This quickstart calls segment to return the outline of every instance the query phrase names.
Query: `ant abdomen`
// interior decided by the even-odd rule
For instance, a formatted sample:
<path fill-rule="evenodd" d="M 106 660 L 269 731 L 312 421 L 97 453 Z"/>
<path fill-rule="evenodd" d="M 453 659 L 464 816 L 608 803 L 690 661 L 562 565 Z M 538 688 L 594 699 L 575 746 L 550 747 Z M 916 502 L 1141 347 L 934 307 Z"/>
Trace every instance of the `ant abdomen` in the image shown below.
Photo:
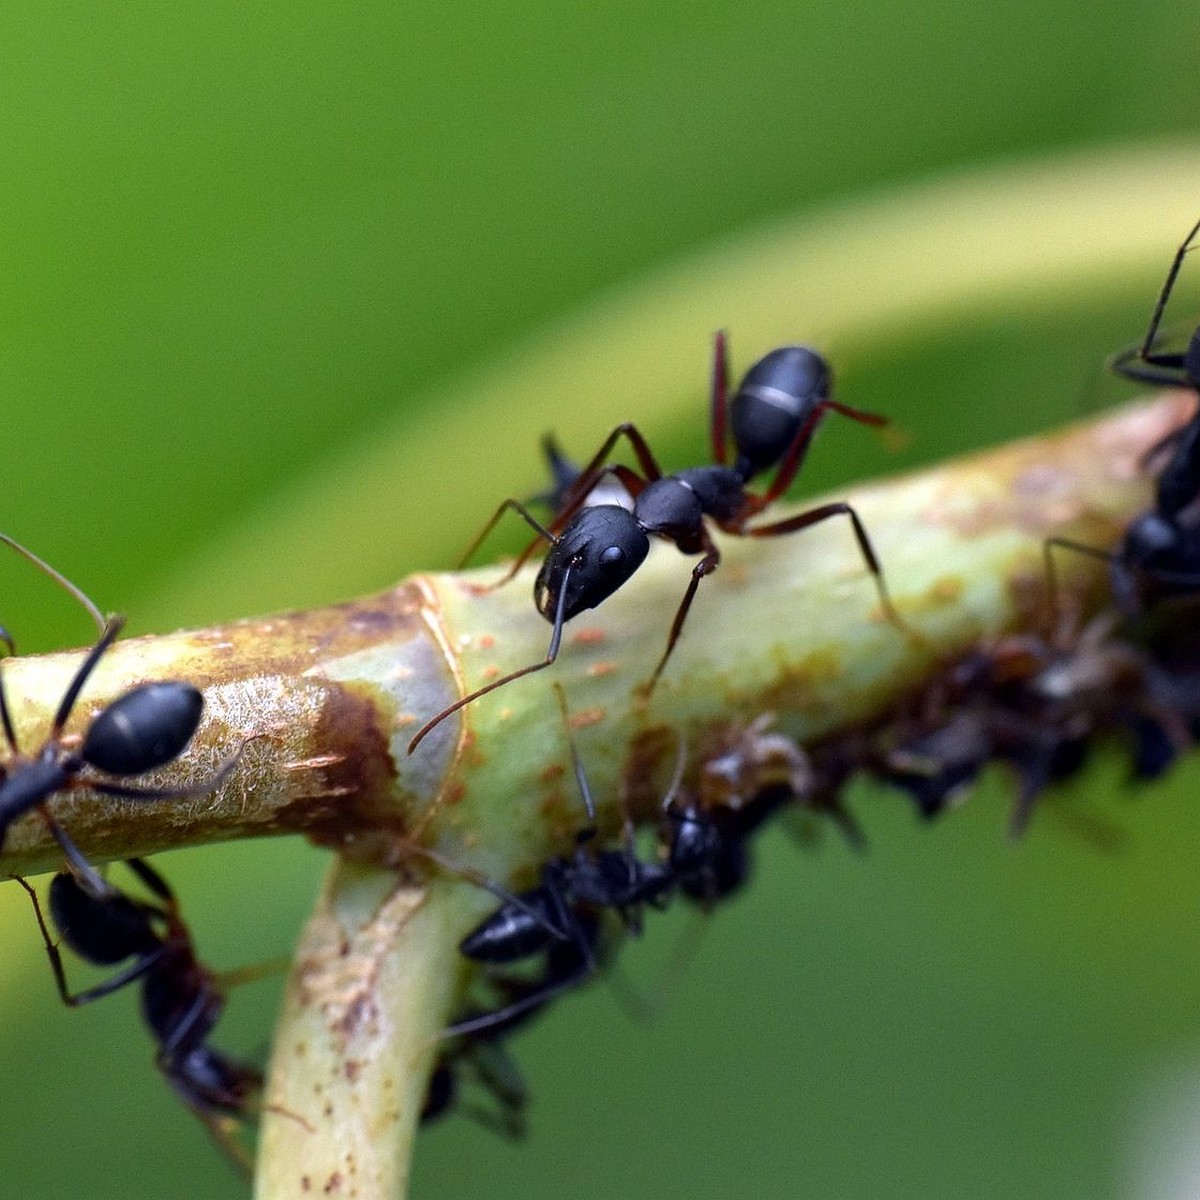
<path fill-rule="evenodd" d="M 117 776 L 138 775 L 173 762 L 187 747 L 199 726 L 204 704 L 202 693 L 191 685 L 175 681 L 156 681 L 137 686 L 116 699 L 97 716 L 90 726 L 81 751 L 82 759 L 98 769 Z"/>
<path fill-rule="evenodd" d="M 745 481 L 762 471 L 778 464 L 818 405 L 830 397 L 833 377 L 827 361 L 815 350 L 802 346 L 784 346 L 771 351 L 760 359 L 748 370 L 730 403 L 730 424 L 737 455 L 737 471 Z"/>

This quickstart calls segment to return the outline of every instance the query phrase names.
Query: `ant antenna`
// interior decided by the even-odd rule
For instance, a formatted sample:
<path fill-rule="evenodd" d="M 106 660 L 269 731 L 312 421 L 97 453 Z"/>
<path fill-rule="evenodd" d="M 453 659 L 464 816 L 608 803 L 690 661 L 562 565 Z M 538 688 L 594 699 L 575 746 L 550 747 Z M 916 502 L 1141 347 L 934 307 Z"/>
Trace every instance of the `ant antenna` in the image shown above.
<path fill-rule="evenodd" d="M 407 749 L 410 756 L 427 735 L 446 718 L 481 697 L 517 679 L 550 666 L 558 657 L 565 618 L 565 611 L 568 595 L 567 585 L 573 565 L 568 563 L 564 573 L 554 617 L 551 640 L 544 660 L 528 665 L 489 683 L 464 697 L 442 710 L 421 727 L 411 740 Z"/>
<path fill-rule="evenodd" d="M 9 535 L 0 533 L 0 542 L 8 546 L 22 556 L 55 582 L 76 600 L 88 613 L 96 624 L 99 631 L 103 634 L 106 629 L 106 622 L 98 607 L 81 589 L 48 563 Z M 11 653 L 12 640 L 5 635 Z"/>

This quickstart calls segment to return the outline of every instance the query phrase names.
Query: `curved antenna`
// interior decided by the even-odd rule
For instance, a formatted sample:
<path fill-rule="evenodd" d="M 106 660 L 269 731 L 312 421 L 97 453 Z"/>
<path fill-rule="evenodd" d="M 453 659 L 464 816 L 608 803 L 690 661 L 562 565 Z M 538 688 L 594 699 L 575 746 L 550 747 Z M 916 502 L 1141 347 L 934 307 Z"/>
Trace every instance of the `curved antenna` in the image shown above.
<path fill-rule="evenodd" d="M 75 584 L 37 555 L 10 536 L 0 532 L 0 542 L 10 547 L 54 581 L 76 600 L 91 616 L 102 635 L 106 629 L 106 622 L 97 605 Z"/>
<path fill-rule="evenodd" d="M 411 755 L 423 739 L 446 718 L 475 700 L 523 676 L 533 673 L 550 665 L 556 660 L 559 651 L 565 617 L 565 609 L 567 594 L 567 583 L 573 566 L 569 562 L 564 574 L 557 607 L 555 613 L 551 639 L 545 659 L 504 676 L 463 697 L 437 714 L 420 729 L 409 743 L 407 754 Z"/>

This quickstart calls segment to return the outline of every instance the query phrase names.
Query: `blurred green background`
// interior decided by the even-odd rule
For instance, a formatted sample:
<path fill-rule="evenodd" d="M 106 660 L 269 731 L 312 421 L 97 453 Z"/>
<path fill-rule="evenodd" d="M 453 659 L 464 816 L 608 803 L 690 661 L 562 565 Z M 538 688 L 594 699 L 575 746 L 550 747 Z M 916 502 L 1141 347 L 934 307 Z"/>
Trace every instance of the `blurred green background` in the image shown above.
<path fill-rule="evenodd" d="M 802 485 L 813 490 L 1050 425 L 1121 393 L 1095 372 L 1103 354 L 1140 333 L 1169 254 L 1200 202 L 1196 161 L 1200 91 L 1177 48 L 1195 44 L 1200 15 L 1185 3 L 1061 5 L 691 3 L 564 7 L 531 0 L 470 14 L 434 5 L 101 4 L 84 8 L 12 1 L 0 13 L 0 376 L 6 449 L 1 523 L 143 631 L 340 598 L 451 560 L 496 499 L 536 484 L 535 435 L 553 424 L 570 446 L 589 448 L 616 416 L 638 417 L 669 464 L 702 459 L 705 362 L 712 327 L 728 321 L 738 367 L 782 337 L 829 339 L 846 402 L 889 412 L 913 437 L 902 453 L 831 425 Z M 616 1196 L 1065 1197 L 1197 1195 L 1189 1148 L 1200 1143 L 1196 771 L 1133 801 L 1111 767 L 1089 777 L 1088 793 L 1128 832 L 1124 852 L 1105 857 L 1045 816 L 1022 846 L 1006 846 L 1003 786 L 930 831 L 890 796 L 856 796 L 873 848 L 862 860 L 832 841 L 809 855 L 770 835 L 755 888 L 712 921 L 697 958 L 649 1028 L 633 1023 L 602 986 L 561 1006 L 515 1047 L 535 1093 L 530 1142 L 513 1148 L 461 1119 L 427 1133 L 418 1150 L 415 1196 Z M 0 1150 L 6 1194 L 39 1197 L 230 1196 L 240 1187 L 154 1071 L 130 995 L 73 1014 L 59 1007 L 23 894 L 0 888 L 0 1058 L 4 1071 Z M 319 853 L 282 841 L 173 855 L 165 863 L 212 963 L 229 967 L 286 952 L 323 867 Z M 1124 200 L 1084 258 L 1138 246 L 1100 285 L 1080 274 L 937 308 L 937 272 L 989 272 L 989 254 L 1015 256 L 1078 197 L 1138 187 L 1166 137 L 1144 204 Z M 969 195 L 938 209 L 938 172 L 994 171 L 1000 197 L 1012 164 L 1036 156 L 1064 182 L 1008 205 L 970 241 L 918 256 L 904 231 L 855 241 L 855 230 L 902 208 L 929 234 L 973 226 Z M 0 561 L 3 621 L 31 651 L 85 640 L 88 622 L 20 561 Z M 247 1056 L 265 1052 L 277 983 L 236 994 L 222 1044 Z M 623 961 L 638 986 L 652 993 L 686 919 L 664 919 Z M 797 229 L 845 268 L 838 320 L 817 318 L 836 284 L 791 250 Z M 913 320 L 861 321 L 922 272 Z M 1071 190 L 1080 152 L 1118 145 L 1095 184 Z M 1188 161 L 1173 196 L 1167 163 Z"/>

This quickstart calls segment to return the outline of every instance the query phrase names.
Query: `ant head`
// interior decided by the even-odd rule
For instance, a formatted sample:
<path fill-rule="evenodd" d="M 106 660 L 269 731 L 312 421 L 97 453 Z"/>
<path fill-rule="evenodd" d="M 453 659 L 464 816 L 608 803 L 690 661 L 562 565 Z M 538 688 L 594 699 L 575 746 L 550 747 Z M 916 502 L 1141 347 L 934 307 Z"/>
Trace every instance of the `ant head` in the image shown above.
<path fill-rule="evenodd" d="M 171 763 L 185 750 L 199 725 L 203 708 L 203 696 L 194 686 L 177 681 L 159 681 L 140 685 L 126 692 L 101 712 L 89 727 L 81 752 L 84 761 L 112 775 L 136 775 Z"/>
<path fill-rule="evenodd" d="M 631 513 L 617 505 L 598 505 L 582 509 L 571 521 L 546 556 L 535 582 L 534 597 L 539 613 L 553 621 L 565 580 L 566 594 L 563 600 L 563 619 L 568 620 L 584 610 L 596 607 L 622 586 L 636 571 L 649 553 L 649 540 Z"/>
<path fill-rule="evenodd" d="M 802 346 L 784 346 L 771 351 L 755 363 L 746 373 L 731 402 L 731 429 L 739 459 L 756 473 L 777 463 L 818 406 L 829 399 L 832 388 L 831 370 L 825 359 L 813 349 Z"/>
<path fill-rule="evenodd" d="M 92 895 L 71 873 L 61 872 L 52 879 L 49 890 L 50 911 L 63 941 L 83 958 L 95 965 L 112 965 L 132 956 L 143 957 L 159 949 L 161 942 L 154 925 L 155 910 L 117 891 L 99 897 Z"/>

